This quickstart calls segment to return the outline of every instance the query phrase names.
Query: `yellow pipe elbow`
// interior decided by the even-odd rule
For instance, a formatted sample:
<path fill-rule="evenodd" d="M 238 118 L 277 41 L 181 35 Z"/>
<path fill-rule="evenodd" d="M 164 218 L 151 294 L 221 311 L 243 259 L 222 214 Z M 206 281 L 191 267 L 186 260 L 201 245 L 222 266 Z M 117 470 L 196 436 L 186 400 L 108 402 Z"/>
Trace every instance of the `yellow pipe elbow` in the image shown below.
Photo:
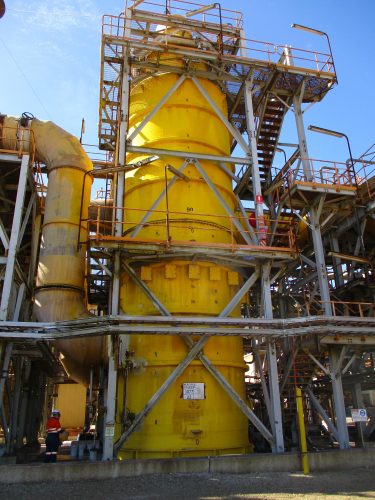
<path fill-rule="evenodd" d="M 32 119 L 27 127 L 21 127 L 19 118 L 5 117 L 3 121 L 3 147 L 12 150 L 32 153 L 35 160 L 46 164 L 48 172 L 48 186 L 37 274 L 34 307 L 34 314 L 37 320 L 42 322 L 69 320 L 89 316 L 86 306 L 84 285 L 85 269 L 85 248 L 83 244 L 78 251 L 78 237 L 85 242 L 87 231 L 86 225 L 81 223 L 81 219 L 87 219 L 92 179 L 89 174 L 93 167 L 78 139 L 53 123 Z M 87 367 L 100 363 L 102 359 L 103 342 L 100 336 L 93 339 L 61 341 L 55 344 L 64 356 L 65 363 L 72 377 L 77 380 L 87 382 L 86 375 Z"/>

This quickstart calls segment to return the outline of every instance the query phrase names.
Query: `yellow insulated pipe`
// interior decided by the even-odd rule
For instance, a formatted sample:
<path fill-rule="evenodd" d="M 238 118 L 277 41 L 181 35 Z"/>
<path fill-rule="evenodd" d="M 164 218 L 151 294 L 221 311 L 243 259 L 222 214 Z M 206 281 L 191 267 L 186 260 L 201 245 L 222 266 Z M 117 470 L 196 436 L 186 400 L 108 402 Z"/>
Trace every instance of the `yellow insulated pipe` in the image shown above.
<path fill-rule="evenodd" d="M 77 246 L 80 222 L 82 189 L 85 184 L 82 212 L 82 219 L 87 219 L 90 191 L 92 180 L 90 175 L 85 175 L 92 170 L 92 164 L 77 139 L 53 123 L 32 119 L 30 124 L 30 148 L 35 151 L 35 160 L 44 163 L 48 170 L 48 187 L 43 224 L 36 283 L 34 308 L 33 312 L 37 320 L 45 322 L 75 319 L 89 315 L 85 302 L 84 278 L 85 274 L 85 246 L 77 252 Z M 88 366 L 101 362 L 102 342 L 100 336 L 89 340 L 83 339 L 55 342 L 64 357 L 63 362 L 71 376 L 78 381 L 87 382 Z M 21 127 L 18 119 L 13 117 L 5 117 L 3 125 L 4 147 L 17 150 L 17 135 L 22 129 L 26 135 L 27 130 Z M 86 224 L 81 224 L 81 241 L 85 241 L 87 232 Z"/>
<path fill-rule="evenodd" d="M 300 446 L 301 457 L 302 467 L 304 474 L 309 474 L 309 463 L 307 450 L 306 433 L 303 407 L 302 392 L 300 388 L 296 386 L 295 392 L 296 390 L 297 409 L 298 419 L 298 423 Z"/>
<path fill-rule="evenodd" d="M 120 458 L 139 457 L 199 456 L 229 453 L 246 453 L 250 450 L 247 419 L 199 360 L 194 360 L 161 398 L 138 429 L 131 435 L 118 454 Z M 197 255 L 194 260 L 172 257 L 151 260 L 132 266 L 137 275 L 172 315 L 205 316 L 218 316 L 242 285 L 242 279 L 235 269 Z M 233 242 L 232 222 L 193 162 L 189 163 L 183 171 L 190 181 L 178 178 L 153 212 L 137 237 L 165 242 L 168 238 L 188 244 L 187 251 L 193 252 L 194 245 L 227 244 Z M 208 102 L 190 79 L 186 79 L 134 139 L 133 145 L 183 151 L 228 156 L 230 152 L 230 137 L 225 127 Z M 176 367 L 187 356 L 188 348 L 181 336 L 131 335 L 128 348 L 132 361 L 128 376 L 120 374 L 118 381 L 115 439 L 122 433 Z M 130 235 L 173 176 L 166 165 L 179 169 L 184 161 L 172 154 L 126 174 L 124 203 L 126 225 L 123 233 Z M 212 337 L 206 345 L 203 352 L 243 399 L 245 399 L 243 347 L 241 338 L 229 337 Z M 131 134 L 178 80 L 178 75 L 166 72 L 153 78 L 147 76 L 132 87 L 130 96 L 129 133 Z M 159 311 L 125 271 L 120 278 L 120 305 L 122 313 L 132 315 L 159 315 Z M 230 176 L 209 160 L 200 163 L 230 209 L 234 211 L 235 205 Z M 215 83 L 201 78 L 200 83 L 225 116 L 227 115 L 226 97 Z M 165 54 L 160 57 L 163 64 L 178 65 L 182 63 Z M 128 154 L 126 163 L 134 163 L 145 157 L 138 154 Z M 169 232 L 166 226 L 166 213 L 167 203 L 169 211 Z M 233 312 L 233 316 L 240 316 L 240 305 Z"/>

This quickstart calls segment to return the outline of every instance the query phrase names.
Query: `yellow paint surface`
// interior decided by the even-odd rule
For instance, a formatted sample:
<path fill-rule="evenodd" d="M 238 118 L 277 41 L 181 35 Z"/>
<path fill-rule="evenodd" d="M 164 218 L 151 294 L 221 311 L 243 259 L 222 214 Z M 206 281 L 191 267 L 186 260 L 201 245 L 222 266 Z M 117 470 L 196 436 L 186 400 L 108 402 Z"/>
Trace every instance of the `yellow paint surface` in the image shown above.
<path fill-rule="evenodd" d="M 55 406 L 61 413 L 61 425 L 65 428 L 72 428 L 83 427 L 85 422 L 86 387 L 80 384 L 58 384 L 58 396 L 56 400 Z"/>
<path fill-rule="evenodd" d="M 191 363 L 157 403 L 137 431 L 133 433 L 120 452 L 118 457 L 156 457 L 201 455 L 231 453 L 244 453 L 249 451 L 247 419 L 197 358 Z M 242 285 L 242 280 L 234 269 L 198 258 L 193 261 L 174 258 L 133 266 L 138 276 L 172 315 L 218 316 Z M 167 234 L 165 195 L 151 214 L 138 236 L 165 242 L 169 235 L 170 242 L 179 241 L 203 244 L 231 243 L 233 239 L 232 222 L 222 205 L 205 181 L 194 163 L 189 163 L 183 171 L 190 181 L 178 178 L 168 190 L 169 230 Z M 227 129 L 192 81 L 187 79 L 145 126 L 133 141 L 134 145 L 175 150 L 229 156 L 230 139 Z M 162 335 L 131 335 L 129 347 L 134 364 L 126 382 L 121 375 L 118 382 L 116 438 L 126 428 L 133 416 L 141 411 L 145 405 L 174 369 L 187 355 L 188 349 L 182 337 Z M 126 224 L 124 230 L 128 236 L 140 221 L 174 176 L 165 166 L 170 165 L 179 170 L 184 161 L 172 154 L 126 174 L 124 203 Z M 242 339 L 233 337 L 213 337 L 205 344 L 204 353 L 229 382 L 239 395 L 244 398 L 244 369 Z M 178 76 L 171 73 L 165 73 L 157 77 L 146 77 L 131 89 L 129 132 L 135 130 L 177 80 Z M 160 315 L 159 310 L 124 271 L 120 278 L 120 306 L 122 313 L 129 315 Z M 212 162 L 202 161 L 202 166 L 229 208 L 234 211 L 236 202 L 232 192 L 232 181 L 229 175 Z M 224 115 L 227 116 L 226 97 L 212 81 L 199 80 Z M 196 384 L 203 389 L 204 396 L 187 399 L 182 384 Z M 127 163 L 140 161 L 145 156 L 129 153 Z M 238 317 L 240 313 L 239 306 L 231 314 Z"/>

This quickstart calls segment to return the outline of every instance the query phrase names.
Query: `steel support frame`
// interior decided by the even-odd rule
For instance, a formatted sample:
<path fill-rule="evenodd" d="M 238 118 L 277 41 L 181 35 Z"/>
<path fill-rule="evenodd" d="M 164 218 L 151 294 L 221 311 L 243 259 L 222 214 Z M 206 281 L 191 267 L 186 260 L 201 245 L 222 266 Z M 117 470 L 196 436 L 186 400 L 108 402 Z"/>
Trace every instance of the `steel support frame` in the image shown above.
<path fill-rule="evenodd" d="M 263 368 L 259 352 L 259 348 L 255 340 L 254 342 L 253 351 L 254 359 L 257 371 L 258 371 L 260 376 L 263 393 L 264 400 L 269 418 L 272 414 L 272 409 L 271 404 L 268 387 Z"/>
<path fill-rule="evenodd" d="M 147 212 L 142 219 L 137 225 L 130 235 L 132 238 L 136 238 L 139 233 L 146 223 L 148 219 L 152 213 L 157 207 L 163 199 L 167 195 L 167 191 L 174 185 L 178 178 L 174 175 L 168 183 L 166 187 L 160 194 Z M 182 173 L 188 164 L 189 163 L 186 158 L 182 165 L 178 168 L 178 172 Z"/>
<path fill-rule="evenodd" d="M 183 151 L 160 149 L 162 148 L 154 148 L 137 146 L 127 145 L 127 151 L 137 153 L 144 154 L 148 154 L 162 156 L 170 156 L 177 157 L 185 159 L 187 157 L 194 159 L 212 161 L 228 163 L 233 164 L 237 164 L 250 165 L 252 161 L 248 158 L 245 158 L 229 156 L 214 155 L 199 153 L 191 152 L 187 153 Z"/>
<path fill-rule="evenodd" d="M 38 436 L 42 421 L 42 416 L 44 405 L 45 396 L 47 384 L 47 376 L 41 371 L 37 365 L 33 363 L 31 366 L 31 370 L 28 383 L 27 384 L 27 417 L 24 424 L 24 436 L 28 445 L 32 444 L 39 447 Z"/>
<path fill-rule="evenodd" d="M 325 201 L 320 198 L 317 206 L 313 206 L 309 207 L 310 225 L 315 255 L 316 267 L 320 293 L 323 306 L 324 314 L 328 316 L 332 314 L 332 309 L 330 301 L 329 283 L 326 268 L 324 253 L 324 248 L 322 240 L 320 225 L 320 218 L 322 207 L 321 201 Z M 304 126 L 303 120 L 302 103 L 303 95 L 305 86 L 303 81 L 299 95 L 294 96 L 293 100 L 294 108 L 294 113 L 298 137 L 299 145 L 305 178 L 308 182 L 312 181 L 312 175 Z"/>
<path fill-rule="evenodd" d="M 18 426 L 19 408 L 20 406 L 21 396 L 22 378 L 24 359 L 22 356 L 13 358 L 12 363 L 14 371 L 14 383 L 9 419 L 9 434 L 8 439 L 6 445 L 6 452 L 9 454 L 14 454 L 16 450 L 16 446 Z"/>
<path fill-rule="evenodd" d="M 116 399 L 117 383 L 117 367 L 116 350 L 112 336 L 108 336 L 108 368 L 106 394 L 106 413 L 104 419 L 103 446 L 103 452 L 102 461 L 114 459 L 114 447 L 113 449 L 115 418 Z M 129 96 L 130 98 L 130 68 L 128 62 L 128 49 L 124 46 L 123 63 L 123 73 L 121 77 L 121 120 L 119 129 L 118 162 L 119 165 L 125 165 L 126 161 L 126 142 L 128 130 Z M 114 232 L 117 237 L 122 236 L 123 230 L 123 216 L 124 194 L 125 172 L 118 172 L 115 177 L 115 191 L 116 207 L 114 215 L 115 219 Z M 113 262 L 113 275 L 111 295 L 111 314 L 119 314 L 120 279 L 121 265 L 121 259 L 120 250 L 114 251 Z M 124 36 L 129 38 L 131 26 L 131 10 L 126 8 L 125 15 L 126 20 Z"/>
<path fill-rule="evenodd" d="M 299 347 L 297 346 L 290 354 L 285 366 L 283 376 L 283 380 L 281 381 L 280 388 L 280 393 L 283 393 L 284 390 L 291 372 L 294 362 L 299 351 Z"/>
<path fill-rule="evenodd" d="M 227 129 L 228 131 L 241 147 L 244 153 L 248 156 L 250 152 L 248 146 L 240 133 L 237 128 L 233 126 L 223 114 L 216 104 L 204 88 L 196 77 L 192 76 L 191 79 L 200 92 L 206 100 L 210 105 L 213 110 Z"/>
<path fill-rule="evenodd" d="M 129 276 L 135 283 L 144 293 L 150 300 L 154 305 L 161 315 L 166 316 L 172 316 L 169 312 L 156 296 L 144 282 L 137 276 L 136 272 L 132 269 L 130 265 L 123 261 L 122 268 L 127 272 Z"/>
<path fill-rule="evenodd" d="M 267 352 L 267 361 L 269 384 L 269 392 L 271 412 L 269 416 L 273 433 L 274 441 L 272 448 L 273 453 L 280 453 L 284 452 L 284 443 L 281 405 L 279 381 L 277 362 L 277 346 L 275 341 L 271 340 L 267 340 L 266 350 Z M 268 319 L 273 319 L 273 311 L 271 294 L 270 281 L 271 261 L 263 265 L 261 271 L 261 287 L 263 316 Z"/>
<path fill-rule="evenodd" d="M 337 441 L 339 442 L 340 439 L 339 434 L 337 429 L 314 394 L 312 390 L 309 388 L 307 388 L 306 391 L 309 397 L 311 403 L 319 414 L 324 422 L 325 422 L 329 430 Z"/>
<path fill-rule="evenodd" d="M 104 422 L 103 445 L 103 451 L 102 460 L 104 461 L 113 460 L 114 456 L 114 435 L 115 427 L 116 405 L 117 375 L 117 368 L 115 348 L 112 336 L 108 336 L 108 366 L 107 383 L 105 389 L 105 393 L 106 409 Z"/>
<path fill-rule="evenodd" d="M 197 351 L 197 352 L 180 371 L 182 364 L 186 362 L 186 357 L 172 373 L 146 405 L 142 411 L 137 416 L 131 427 L 124 432 L 114 447 L 117 451 L 139 425 L 155 405 L 160 398 L 172 384 L 194 357 L 197 357 L 240 409 L 272 446 L 274 445 L 274 437 L 254 413 L 230 385 L 218 370 L 214 367 L 209 359 L 201 352 L 202 348 Z M 239 291 L 222 311 L 219 315 L 220 318 L 227 317 L 243 296 L 254 284 L 258 278 L 259 274 L 256 270 Z M 135 282 L 150 299 L 163 315 L 169 317 L 173 317 L 170 313 L 148 288 L 147 285 L 138 278 L 130 266 L 126 265 L 126 269 Z M 190 349 L 188 357 L 196 345 L 192 339 L 188 336 L 182 337 Z M 201 339 L 209 340 L 210 336 L 206 336 Z"/>
<path fill-rule="evenodd" d="M 252 120 L 252 127 L 248 127 L 249 132 L 250 152 L 248 148 L 245 150 L 248 156 L 247 160 L 248 164 L 252 164 L 253 174 L 253 180 L 254 197 L 256 204 L 256 210 L 258 234 L 261 235 L 259 243 L 265 240 L 265 232 L 263 210 L 262 204 L 263 200 L 260 186 L 259 169 L 257 153 L 254 118 L 252 106 L 251 85 L 247 80 L 245 93 L 246 113 L 248 122 Z M 268 355 L 269 371 L 273 373 L 270 379 L 270 388 L 272 393 L 273 414 L 277 414 L 277 406 L 280 406 L 280 397 L 278 397 L 278 404 L 276 404 L 277 398 L 275 395 L 276 390 L 273 386 L 275 381 L 277 382 L 277 371 L 275 347 L 269 343 Z M 262 273 L 263 302 L 265 313 L 265 317 L 272 317 L 272 308 L 269 277 L 270 267 L 269 265 L 267 278 L 267 272 Z M 274 430 L 274 434 L 278 439 L 276 439 L 275 451 L 279 451 L 283 451 L 283 445 L 281 450 L 282 434 L 281 430 L 281 440 L 280 440 L 278 430 Z M 147 148 L 139 148 L 128 146 L 128 151 L 137 150 L 144 152 Z M 246 55 L 244 47 L 241 46 L 241 56 Z M 281 417 L 279 422 L 274 418 L 274 425 L 281 423 Z M 227 125 L 231 123 L 222 120 L 224 124 L 229 129 Z M 164 154 L 172 155 L 172 151 L 168 151 Z M 238 142 L 242 145 L 242 137 L 240 137 Z M 264 293 L 264 287 L 268 289 Z M 198 357 L 204 355 L 200 353 Z M 153 154 L 156 151 L 152 150 Z M 184 158 L 187 158 L 185 153 Z"/>
<path fill-rule="evenodd" d="M 252 243 L 251 237 L 244 231 L 243 227 L 227 204 L 217 188 L 211 180 L 198 160 L 193 160 L 194 163 L 197 169 L 202 176 L 205 181 L 227 214 L 231 221 L 231 225 L 233 224 L 240 233 L 244 239 L 247 244 L 251 245 Z"/>
<path fill-rule="evenodd" d="M 144 127 L 162 107 L 173 94 L 183 83 L 186 79 L 187 75 L 183 74 L 178 79 L 166 93 L 163 97 L 143 120 L 139 126 L 127 137 L 127 141 L 130 145 L 132 141 L 141 131 Z"/>
<path fill-rule="evenodd" d="M 182 84 L 189 77 L 232 136 L 241 146 L 247 157 L 252 156 L 248 146 L 237 129 L 230 123 L 204 88 L 196 77 L 182 74 L 179 78 L 158 103 L 144 119 L 140 125 L 132 133 L 128 138 L 129 146 L 137 135 L 150 120 L 162 107 L 173 94 Z M 199 171 L 217 198 L 231 220 L 231 224 L 233 223 L 240 232 L 247 243 L 250 244 L 254 243 L 254 232 L 250 230 L 250 236 L 242 230 L 243 228 L 226 203 L 216 187 L 208 177 L 198 159 L 191 160 Z M 155 201 L 147 214 L 146 213 L 141 222 L 133 232 L 132 237 L 136 237 L 151 213 L 166 195 L 166 188 Z M 179 170 L 182 171 L 186 165 L 187 158 L 185 158 L 185 162 Z M 171 187 L 175 180 L 173 177 L 167 188 Z M 226 171 L 226 167 L 219 164 L 219 167 Z"/>
<path fill-rule="evenodd" d="M 258 430 L 265 439 L 269 442 L 271 446 L 274 446 L 274 436 L 261 421 L 236 392 L 220 372 L 202 352 L 199 352 L 197 356 L 207 370 L 216 380 L 248 419 Z M 183 337 L 187 344 L 192 346 L 193 342 L 190 337 Z"/>
<path fill-rule="evenodd" d="M 6 321 L 10 313 L 9 309 L 11 294 L 13 286 L 13 279 L 16 266 L 16 256 L 19 244 L 19 238 L 21 230 L 23 210 L 27 184 L 28 178 L 29 155 L 23 155 L 22 157 L 19 177 L 17 193 L 11 232 L 9 243 L 6 267 L 0 305 L 0 320 Z"/>
<path fill-rule="evenodd" d="M 251 169 L 253 196 L 255 205 L 255 212 L 259 246 L 260 245 L 265 245 L 267 237 L 264 217 L 263 204 L 263 197 L 259 169 L 259 165 L 256 135 L 256 130 L 253 105 L 252 96 L 251 81 L 252 77 L 251 72 L 245 81 L 244 90 L 245 111 L 249 146 L 250 151 L 248 155 L 252 161 L 251 165 Z M 246 56 L 246 49 L 244 45 L 245 37 L 244 32 L 241 30 L 241 42 L 240 51 L 242 56 Z"/>
<path fill-rule="evenodd" d="M 348 430 L 346 420 L 346 415 L 342 381 L 342 376 L 341 369 L 342 371 L 343 354 L 346 348 L 344 345 L 340 352 L 337 347 L 330 346 L 329 352 L 330 362 L 331 381 L 332 385 L 334 409 L 335 410 L 336 424 L 340 449 L 347 449 L 350 447 Z"/>
<path fill-rule="evenodd" d="M 171 386 L 178 377 L 182 374 L 185 369 L 201 350 L 210 338 L 209 336 L 200 338 L 196 343 L 195 342 L 187 355 L 173 371 L 156 392 L 145 406 L 142 411 L 138 413 L 130 427 L 123 433 L 115 444 L 114 448 L 117 452 L 128 438 L 137 428 L 159 400 L 162 396 Z"/>
<path fill-rule="evenodd" d="M 0 357 L 0 364 L 2 361 L 2 365 L 0 367 L 0 412 L 3 412 L 4 393 L 6 381 L 8 376 L 8 371 L 12 355 L 13 346 L 13 342 L 8 342 L 4 350 L 3 358 Z"/>
<path fill-rule="evenodd" d="M 179 78 L 158 103 L 144 119 L 141 124 L 136 128 L 128 138 L 128 145 L 131 146 L 131 142 L 150 120 L 162 107 L 187 78 L 190 78 L 205 99 L 236 141 L 240 144 L 247 156 L 251 156 L 248 146 L 238 131 L 226 118 L 196 77 L 184 74 L 179 77 Z M 200 163 L 198 157 L 192 160 L 185 157 L 185 163 L 180 167 L 179 171 L 183 170 L 189 161 L 193 162 L 221 204 L 233 223 L 243 236 L 245 240 L 248 244 L 254 243 L 254 231 L 250 231 L 250 237 L 243 232 L 243 228 L 227 205 L 215 186 L 209 179 Z M 138 235 L 151 213 L 165 196 L 167 190 L 165 189 L 155 201 L 147 214 L 143 218 L 132 234 L 134 238 Z M 217 165 L 229 174 L 224 163 L 224 166 L 222 161 Z M 171 187 L 177 178 L 173 178 L 168 185 L 167 189 Z M 167 154 L 171 155 L 170 150 Z M 229 176 L 233 177 L 233 173 Z M 245 218 L 248 226 L 250 226 Z"/>
<path fill-rule="evenodd" d="M 3 223 L 1 219 L 0 220 L 0 239 L 3 245 L 5 251 L 7 251 L 9 248 L 9 240 L 5 229 Z"/>
<path fill-rule="evenodd" d="M 12 357 L 13 351 L 13 343 L 8 343 L 5 349 L 3 366 L 1 371 L 0 392 L 0 404 L 3 426 L 8 427 L 7 432 L 4 431 L 6 439 L 6 450 L 7 454 L 15 454 L 17 449 L 23 446 L 23 439 L 25 432 L 26 417 L 29 403 L 29 381 L 31 369 L 31 363 L 29 359 L 23 356 Z M 9 418 L 9 422 L 7 422 L 3 404 L 4 391 L 5 383 L 9 374 L 9 367 L 11 358 L 14 375 L 14 384 L 11 401 L 9 400 L 10 407 Z M 16 305 L 13 314 L 13 321 L 18 321 L 22 302 L 26 285 L 22 283 L 19 289 Z M 29 214 L 25 215 L 28 219 Z"/>

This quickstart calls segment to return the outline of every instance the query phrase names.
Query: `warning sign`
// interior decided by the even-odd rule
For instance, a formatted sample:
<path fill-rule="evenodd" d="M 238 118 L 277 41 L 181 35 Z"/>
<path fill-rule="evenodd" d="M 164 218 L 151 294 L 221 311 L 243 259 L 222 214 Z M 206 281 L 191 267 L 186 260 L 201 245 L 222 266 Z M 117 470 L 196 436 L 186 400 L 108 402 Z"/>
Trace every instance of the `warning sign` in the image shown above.
<path fill-rule="evenodd" d="M 183 387 L 182 395 L 183 399 L 188 400 L 201 400 L 205 399 L 205 384 L 203 383 L 183 383 Z"/>
<path fill-rule="evenodd" d="M 366 409 L 351 409 L 351 414 L 353 422 L 367 422 L 367 413 Z"/>

